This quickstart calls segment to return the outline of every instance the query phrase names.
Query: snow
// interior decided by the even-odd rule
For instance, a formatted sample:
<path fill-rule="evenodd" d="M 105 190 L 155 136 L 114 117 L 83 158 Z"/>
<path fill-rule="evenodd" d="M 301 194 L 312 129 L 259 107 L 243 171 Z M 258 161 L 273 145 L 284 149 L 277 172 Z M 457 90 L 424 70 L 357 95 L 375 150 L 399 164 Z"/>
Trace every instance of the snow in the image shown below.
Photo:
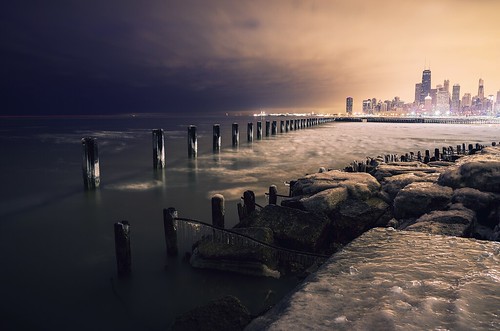
<path fill-rule="evenodd" d="M 255 320 L 248 326 L 247 330 L 368 330 L 496 330 L 500 329 L 500 272 L 498 268 L 500 257 L 500 243 L 385 229 L 378 228 L 365 233 L 332 257 L 314 274 L 308 277 L 306 281 L 265 315 Z"/>

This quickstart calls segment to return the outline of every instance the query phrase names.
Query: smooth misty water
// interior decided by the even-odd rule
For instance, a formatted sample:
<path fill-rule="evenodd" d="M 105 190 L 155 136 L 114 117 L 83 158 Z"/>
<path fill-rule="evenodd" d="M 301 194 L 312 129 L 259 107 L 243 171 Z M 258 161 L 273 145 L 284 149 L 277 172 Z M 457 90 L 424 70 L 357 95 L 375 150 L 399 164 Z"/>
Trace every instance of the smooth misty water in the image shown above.
<path fill-rule="evenodd" d="M 210 222 L 210 197 L 215 193 L 222 193 L 226 199 L 226 227 L 237 223 L 236 203 L 247 188 L 256 192 L 258 204 L 266 204 L 265 194 L 270 184 L 276 184 L 280 194 L 289 192 L 284 182 L 316 171 L 321 167 L 342 168 L 351 160 L 387 153 L 402 153 L 457 144 L 498 141 L 499 125 L 384 124 L 380 123 L 331 123 L 319 127 L 291 132 L 251 143 L 246 143 L 246 123 L 254 118 L 241 117 L 209 118 L 155 117 L 79 119 L 2 119 L 0 126 L 0 171 L 3 186 L 0 192 L 0 259 L 2 266 L 0 277 L 2 324 L 40 330 L 76 329 L 165 329 L 178 314 L 225 294 L 238 296 L 255 314 L 277 300 L 298 283 L 294 278 L 278 280 L 243 276 L 206 270 L 194 270 L 179 258 L 166 260 L 162 220 L 162 208 L 175 207 L 181 216 Z M 116 280 L 113 223 L 120 220 L 128 220 L 132 226 L 133 277 L 128 280 Z M 81 174 L 81 138 L 85 136 L 97 137 L 100 151 L 101 187 L 97 192 L 84 192 Z M 156 174 L 152 168 L 151 131 L 154 127 L 166 130 L 166 170 Z M 199 156 L 195 160 L 187 158 L 187 127 L 190 123 L 198 126 Z M 213 123 L 221 123 L 223 149 L 218 155 L 211 153 Z M 234 150 L 230 145 L 230 130 L 232 121 L 240 124 L 240 147 Z"/>

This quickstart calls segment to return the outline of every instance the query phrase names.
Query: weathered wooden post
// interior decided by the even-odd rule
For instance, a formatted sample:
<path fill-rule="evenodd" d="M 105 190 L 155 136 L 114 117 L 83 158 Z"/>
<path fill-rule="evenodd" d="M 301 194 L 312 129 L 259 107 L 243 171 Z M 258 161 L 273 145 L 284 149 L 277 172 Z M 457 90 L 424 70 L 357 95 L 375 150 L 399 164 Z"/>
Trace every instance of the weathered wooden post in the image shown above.
<path fill-rule="evenodd" d="M 117 273 L 119 277 L 125 277 L 130 275 L 131 271 L 131 257 L 130 234 L 130 225 L 128 221 L 122 221 L 114 224 L 115 248 L 116 253 L 117 269 Z"/>
<path fill-rule="evenodd" d="M 247 127 L 247 140 L 248 142 L 252 142 L 253 140 L 253 124 L 252 122 L 248 122 Z"/>
<path fill-rule="evenodd" d="M 197 127 L 191 124 L 188 128 L 188 156 L 191 157 L 196 157 L 197 155 Z"/>
<path fill-rule="evenodd" d="M 224 228 L 225 224 L 225 204 L 223 195 L 219 194 L 215 194 L 211 199 L 212 211 L 212 225 L 219 228 Z"/>
<path fill-rule="evenodd" d="M 293 187 L 297 181 L 291 180 L 289 183 L 289 197 L 292 197 L 293 189 Z"/>
<path fill-rule="evenodd" d="M 86 137 L 81 140 L 82 143 L 83 153 L 82 171 L 83 175 L 84 186 L 86 190 L 98 188 L 100 184 L 100 172 L 97 140 L 90 137 Z"/>
<path fill-rule="evenodd" d="M 277 121 L 273 121 L 272 124 L 272 133 L 270 134 L 275 135 L 277 134 Z"/>
<path fill-rule="evenodd" d="M 153 168 L 156 169 L 161 169 L 165 167 L 165 160 L 164 137 L 164 133 L 163 129 L 153 129 L 152 132 L 153 155 Z"/>
<path fill-rule="evenodd" d="M 439 148 L 435 148 L 434 155 L 434 157 L 435 161 L 439 161 L 440 159 L 440 153 Z"/>
<path fill-rule="evenodd" d="M 269 137 L 270 133 L 270 121 L 266 121 L 265 124 L 265 136 L 268 137 Z"/>
<path fill-rule="evenodd" d="M 243 197 L 244 207 L 245 215 L 247 216 L 251 214 L 255 209 L 256 205 L 255 204 L 255 195 L 253 191 L 249 190 L 248 190 L 244 192 Z"/>
<path fill-rule="evenodd" d="M 424 163 L 426 163 L 430 162 L 430 150 L 426 150 L 425 152 Z"/>
<path fill-rule="evenodd" d="M 286 120 L 285 123 L 285 132 L 288 132 L 290 128 L 290 120 Z"/>
<path fill-rule="evenodd" d="M 175 225 L 174 220 L 178 217 L 178 213 L 176 209 L 172 207 L 163 210 L 164 233 L 166 244 L 166 252 L 168 256 L 177 256 L 178 252 L 177 238 L 177 234 Z"/>
<path fill-rule="evenodd" d="M 468 154 L 472 154 L 473 149 L 473 145 L 471 144 L 469 144 L 468 147 Z"/>
<path fill-rule="evenodd" d="M 285 124 L 284 120 L 280 120 L 280 133 L 284 133 L 285 128 Z"/>
<path fill-rule="evenodd" d="M 262 123 L 263 122 L 259 121 L 257 123 L 257 139 L 260 140 L 262 139 Z"/>
<path fill-rule="evenodd" d="M 221 140 L 220 125 L 218 124 L 214 124 L 213 127 L 213 152 L 219 152 L 221 148 Z"/>
<path fill-rule="evenodd" d="M 276 205 L 277 203 L 277 189 L 276 185 L 271 185 L 269 188 L 269 192 L 268 196 L 269 200 L 269 205 Z"/>
<path fill-rule="evenodd" d="M 497 145 L 497 143 L 496 142 L 492 142 L 492 145 L 493 147 Z M 499 100 L 499 102 L 500 102 L 500 101 Z"/>
<path fill-rule="evenodd" d="M 239 144 L 239 130 L 238 123 L 233 123 L 232 126 L 232 145 L 233 147 L 237 147 Z"/>

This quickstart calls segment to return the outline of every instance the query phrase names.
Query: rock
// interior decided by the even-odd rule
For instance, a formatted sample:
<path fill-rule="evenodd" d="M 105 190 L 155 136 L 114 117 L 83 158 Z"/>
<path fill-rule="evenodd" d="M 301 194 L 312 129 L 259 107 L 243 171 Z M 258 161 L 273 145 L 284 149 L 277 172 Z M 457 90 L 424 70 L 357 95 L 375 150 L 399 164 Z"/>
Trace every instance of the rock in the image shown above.
<path fill-rule="evenodd" d="M 419 162 L 403 162 L 399 163 L 383 164 L 377 167 L 373 174 L 373 175 L 378 181 L 382 181 L 386 177 L 397 175 L 412 173 L 438 173 L 442 170 L 440 168 L 430 167 L 423 163 Z"/>
<path fill-rule="evenodd" d="M 490 148 L 486 148 L 484 153 L 466 156 L 462 158 L 453 166 L 448 167 L 445 172 L 442 173 L 438 181 L 439 184 L 451 187 L 455 189 L 466 187 L 474 188 L 482 191 L 489 192 L 500 193 L 500 157 L 496 154 L 498 149 L 492 147 Z"/>
<path fill-rule="evenodd" d="M 301 205 L 302 209 L 315 213 L 322 213 L 327 215 L 338 208 L 338 206 L 348 198 L 348 192 L 347 188 L 343 187 L 338 187 L 336 188 L 328 189 L 315 194 L 309 197 L 303 198 L 299 200 Z"/>
<path fill-rule="evenodd" d="M 433 183 L 423 182 L 415 182 L 408 185 L 398 193 L 394 201 L 394 214 L 397 219 L 402 219 L 407 218 L 418 217 L 433 210 L 444 209 L 451 200 L 453 190 L 448 187 L 438 185 Z"/>
<path fill-rule="evenodd" d="M 425 232 L 433 234 L 464 237 L 469 235 L 471 226 L 475 220 L 475 214 L 472 210 L 464 208 L 454 209 L 443 211 L 433 211 L 418 218 L 415 223 L 405 228 L 405 230 L 414 231 Z"/>
<path fill-rule="evenodd" d="M 233 272 L 257 276 L 263 276 L 279 278 L 280 274 L 276 269 L 278 264 L 273 255 L 271 249 L 261 246 L 250 246 L 244 245 L 240 246 L 217 242 L 213 242 L 211 238 L 205 238 L 198 242 L 191 256 L 190 261 L 191 265 L 196 268 L 213 269 Z M 273 244 L 273 234 L 270 228 L 253 228 L 248 228 L 232 229 L 236 232 L 241 233 L 266 243 Z"/>
<path fill-rule="evenodd" d="M 437 182 L 439 174 L 433 173 L 430 174 L 418 171 L 414 173 L 406 173 L 383 178 L 382 183 L 382 190 L 387 193 L 393 201 L 398 192 L 409 184 L 416 182 Z"/>
<path fill-rule="evenodd" d="M 332 220 L 332 234 L 335 242 L 344 244 L 348 243 L 369 229 L 380 226 L 386 226 L 389 221 L 393 216 L 388 204 L 379 198 L 372 198 L 365 201 L 350 199 L 343 203 L 338 210 L 334 214 L 329 216 Z"/>
<path fill-rule="evenodd" d="M 248 221 L 250 225 L 256 227 L 268 227 L 273 231 L 275 243 L 280 246 L 292 249 L 309 251 L 314 252 L 319 250 L 329 243 L 327 236 L 329 229 L 330 221 L 326 216 L 314 214 L 309 212 L 291 208 L 274 205 L 268 205 L 261 210 Z"/>
<path fill-rule="evenodd" d="M 374 177 L 367 173 L 349 173 L 336 170 L 332 170 L 327 172 L 309 175 L 298 180 L 292 187 L 292 196 L 306 195 L 309 196 L 325 190 L 341 187 L 346 188 L 350 196 L 360 199 L 368 199 L 380 190 L 380 185 Z"/>
<path fill-rule="evenodd" d="M 236 298 L 232 296 L 226 296 L 213 301 L 204 306 L 199 307 L 192 310 L 181 316 L 177 317 L 171 329 L 174 331 L 198 331 L 221 330 L 243 330 L 250 322 L 252 317 L 247 308 Z"/>

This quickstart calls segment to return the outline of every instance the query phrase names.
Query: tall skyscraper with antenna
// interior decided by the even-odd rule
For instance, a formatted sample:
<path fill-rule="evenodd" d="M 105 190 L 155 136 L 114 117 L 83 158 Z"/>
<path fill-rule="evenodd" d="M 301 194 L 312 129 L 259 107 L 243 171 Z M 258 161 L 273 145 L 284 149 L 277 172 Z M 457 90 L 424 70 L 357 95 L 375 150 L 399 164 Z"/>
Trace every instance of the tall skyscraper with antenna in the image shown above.
<path fill-rule="evenodd" d="M 423 104 L 425 103 L 425 97 L 431 94 L 431 70 L 429 69 L 425 69 L 422 74 L 421 92 L 420 97 L 420 103 Z"/>
<path fill-rule="evenodd" d="M 478 91 L 478 95 L 477 95 L 480 100 L 483 100 L 484 98 L 484 83 L 483 79 L 480 78 L 479 81 Z"/>

